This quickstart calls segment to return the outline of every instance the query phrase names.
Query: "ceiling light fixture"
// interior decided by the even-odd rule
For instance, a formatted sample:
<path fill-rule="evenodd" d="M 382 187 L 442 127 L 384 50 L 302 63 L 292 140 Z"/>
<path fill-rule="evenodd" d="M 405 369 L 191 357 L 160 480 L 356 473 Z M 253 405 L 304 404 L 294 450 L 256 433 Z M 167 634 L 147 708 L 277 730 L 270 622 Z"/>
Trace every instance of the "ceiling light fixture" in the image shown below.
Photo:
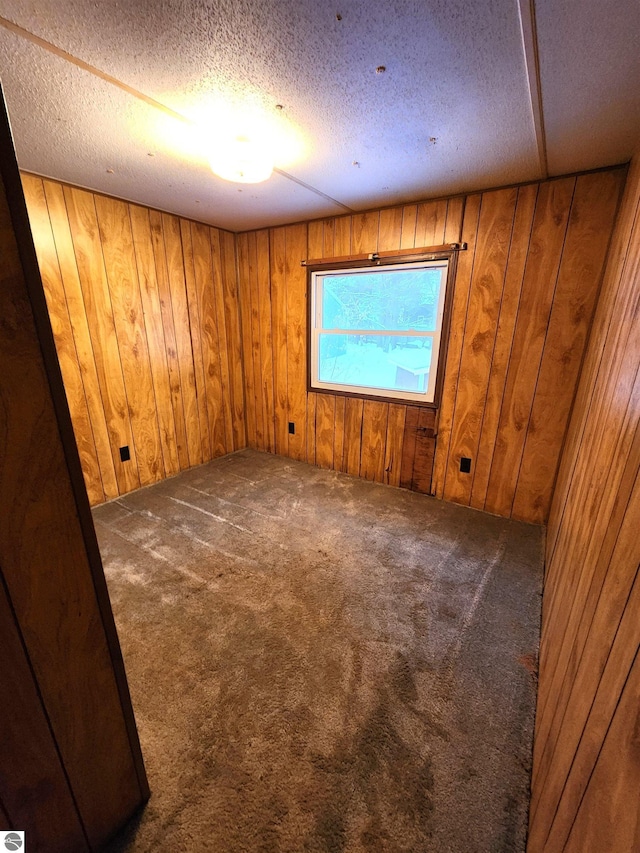
<path fill-rule="evenodd" d="M 225 180 L 243 183 L 258 183 L 266 181 L 271 176 L 274 166 L 274 158 L 269 150 L 269 146 L 260 141 L 245 134 L 240 133 L 217 139 L 210 156 L 210 164 L 213 172 Z"/>

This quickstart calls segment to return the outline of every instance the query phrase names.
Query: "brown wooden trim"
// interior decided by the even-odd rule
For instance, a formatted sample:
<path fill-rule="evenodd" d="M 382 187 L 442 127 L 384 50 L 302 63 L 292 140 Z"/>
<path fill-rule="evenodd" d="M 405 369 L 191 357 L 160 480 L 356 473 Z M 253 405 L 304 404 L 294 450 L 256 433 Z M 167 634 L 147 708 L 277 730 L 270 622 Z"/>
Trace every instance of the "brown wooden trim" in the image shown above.
<path fill-rule="evenodd" d="M 331 389 L 326 389 L 314 387 L 308 387 L 307 393 L 332 395 L 338 397 L 352 398 L 408 406 L 414 406 L 419 408 L 434 409 L 438 408 L 437 402 L 424 402 L 384 396 Z"/>
<path fill-rule="evenodd" d="M 4 99 L 4 93 L 0 85 L 0 142 L 4 155 L 0 160 L 0 174 L 5 185 L 12 223 L 15 231 L 19 255 L 24 270 L 25 280 L 59 428 L 65 457 L 92 576 L 93 583 L 109 650 L 113 663 L 115 678 L 142 799 L 147 800 L 150 794 L 125 671 L 88 498 L 65 393 L 29 221 L 13 144 L 13 138 Z"/>
<path fill-rule="evenodd" d="M 313 271 L 334 267 L 339 268 L 347 264 L 359 266 L 375 266 L 393 263 L 399 263 L 424 260 L 435 260 L 439 258 L 433 256 L 445 254 L 448 258 L 451 253 L 466 250 L 467 243 L 451 243 L 435 246 L 423 247 L 401 250 L 389 250 L 364 254 L 358 254 L 317 259 L 301 260 L 301 265 L 308 268 L 313 267 Z"/>
<path fill-rule="evenodd" d="M 439 409 L 441 400 L 448 348 L 452 311 L 453 297 L 457 268 L 458 252 L 452 252 L 449 261 L 445 295 L 444 309 L 441 329 L 440 344 L 440 350 L 438 360 L 438 368 L 434 393 L 434 402 L 433 407 Z"/>
<path fill-rule="evenodd" d="M 306 264 L 307 272 L 306 312 L 307 318 L 306 338 L 307 342 L 307 393 L 330 394 L 341 397 L 378 401 L 438 410 L 440 405 L 446 360 L 451 319 L 453 295 L 457 262 L 458 250 L 450 249 L 434 253 L 438 256 L 428 260 L 448 260 L 448 265 L 443 316 L 440 339 L 440 349 L 438 359 L 438 367 L 433 401 L 425 402 L 397 397 L 391 397 L 357 392 L 318 388 L 311 385 L 311 330 L 312 326 L 311 309 L 311 274 L 326 269 L 341 268 L 339 263 Z M 405 255 L 411 257 L 415 250 L 408 250 L 404 252 L 383 252 L 378 255 L 388 257 L 396 261 Z M 358 264 L 358 266 L 376 268 L 376 263 L 369 260 L 369 256 L 363 255 L 367 260 Z M 342 261 L 344 266 L 351 265 L 350 261 L 345 263 L 343 257 Z M 418 253 L 426 251 L 423 249 L 417 249 Z"/>

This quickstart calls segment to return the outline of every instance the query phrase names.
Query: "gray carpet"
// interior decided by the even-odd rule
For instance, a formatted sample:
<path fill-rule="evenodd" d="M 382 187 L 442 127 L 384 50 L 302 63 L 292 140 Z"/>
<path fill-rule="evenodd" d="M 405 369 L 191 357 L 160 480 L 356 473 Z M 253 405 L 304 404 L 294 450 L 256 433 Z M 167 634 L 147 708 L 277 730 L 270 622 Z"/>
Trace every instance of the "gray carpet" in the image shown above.
<path fill-rule="evenodd" d="M 110 847 L 111 851 L 257 853 L 419 853 L 524 851 L 529 790 L 542 561 L 541 529 L 247 449 L 95 509 L 94 515 L 152 791 L 150 803 Z"/>

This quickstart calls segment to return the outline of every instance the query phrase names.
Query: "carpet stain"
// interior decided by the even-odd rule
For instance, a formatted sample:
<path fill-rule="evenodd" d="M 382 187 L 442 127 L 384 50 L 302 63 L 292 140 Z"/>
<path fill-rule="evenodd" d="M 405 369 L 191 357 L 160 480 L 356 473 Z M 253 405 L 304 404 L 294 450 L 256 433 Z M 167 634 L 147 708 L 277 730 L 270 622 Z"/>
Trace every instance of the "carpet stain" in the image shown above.
<path fill-rule="evenodd" d="M 520 655 L 517 659 L 519 664 L 529 673 L 536 682 L 538 678 L 538 656 L 534 653 Z"/>

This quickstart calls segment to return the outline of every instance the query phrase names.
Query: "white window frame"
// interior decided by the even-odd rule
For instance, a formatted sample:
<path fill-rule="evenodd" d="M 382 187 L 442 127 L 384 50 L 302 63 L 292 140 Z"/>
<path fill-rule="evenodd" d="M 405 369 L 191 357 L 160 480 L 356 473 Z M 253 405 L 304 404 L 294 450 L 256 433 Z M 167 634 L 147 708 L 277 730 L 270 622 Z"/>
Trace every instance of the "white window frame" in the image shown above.
<path fill-rule="evenodd" d="M 310 390 L 340 393 L 352 396 L 400 401 L 410 403 L 420 403 L 433 406 L 437 404 L 438 382 L 444 349 L 442 345 L 447 301 L 446 296 L 451 269 L 451 258 L 444 257 L 436 259 L 368 265 L 335 267 L 310 271 L 310 332 L 309 337 L 310 353 L 309 366 L 310 370 L 309 381 Z M 432 331 L 412 330 L 322 329 L 322 288 L 325 279 L 334 276 L 356 275 L 430 268 L 434 267 L 444 269 L 443 278 L 444 285 L 440 290 L 436 316 L 436 329 Z M 432 338 L 432 353 L 428 381 L 424 392 L 322 382 L 319 378 L 319 343 L 321 334 L 358 335 L 389 337 L 395 336 L 402 337 Z"/>

